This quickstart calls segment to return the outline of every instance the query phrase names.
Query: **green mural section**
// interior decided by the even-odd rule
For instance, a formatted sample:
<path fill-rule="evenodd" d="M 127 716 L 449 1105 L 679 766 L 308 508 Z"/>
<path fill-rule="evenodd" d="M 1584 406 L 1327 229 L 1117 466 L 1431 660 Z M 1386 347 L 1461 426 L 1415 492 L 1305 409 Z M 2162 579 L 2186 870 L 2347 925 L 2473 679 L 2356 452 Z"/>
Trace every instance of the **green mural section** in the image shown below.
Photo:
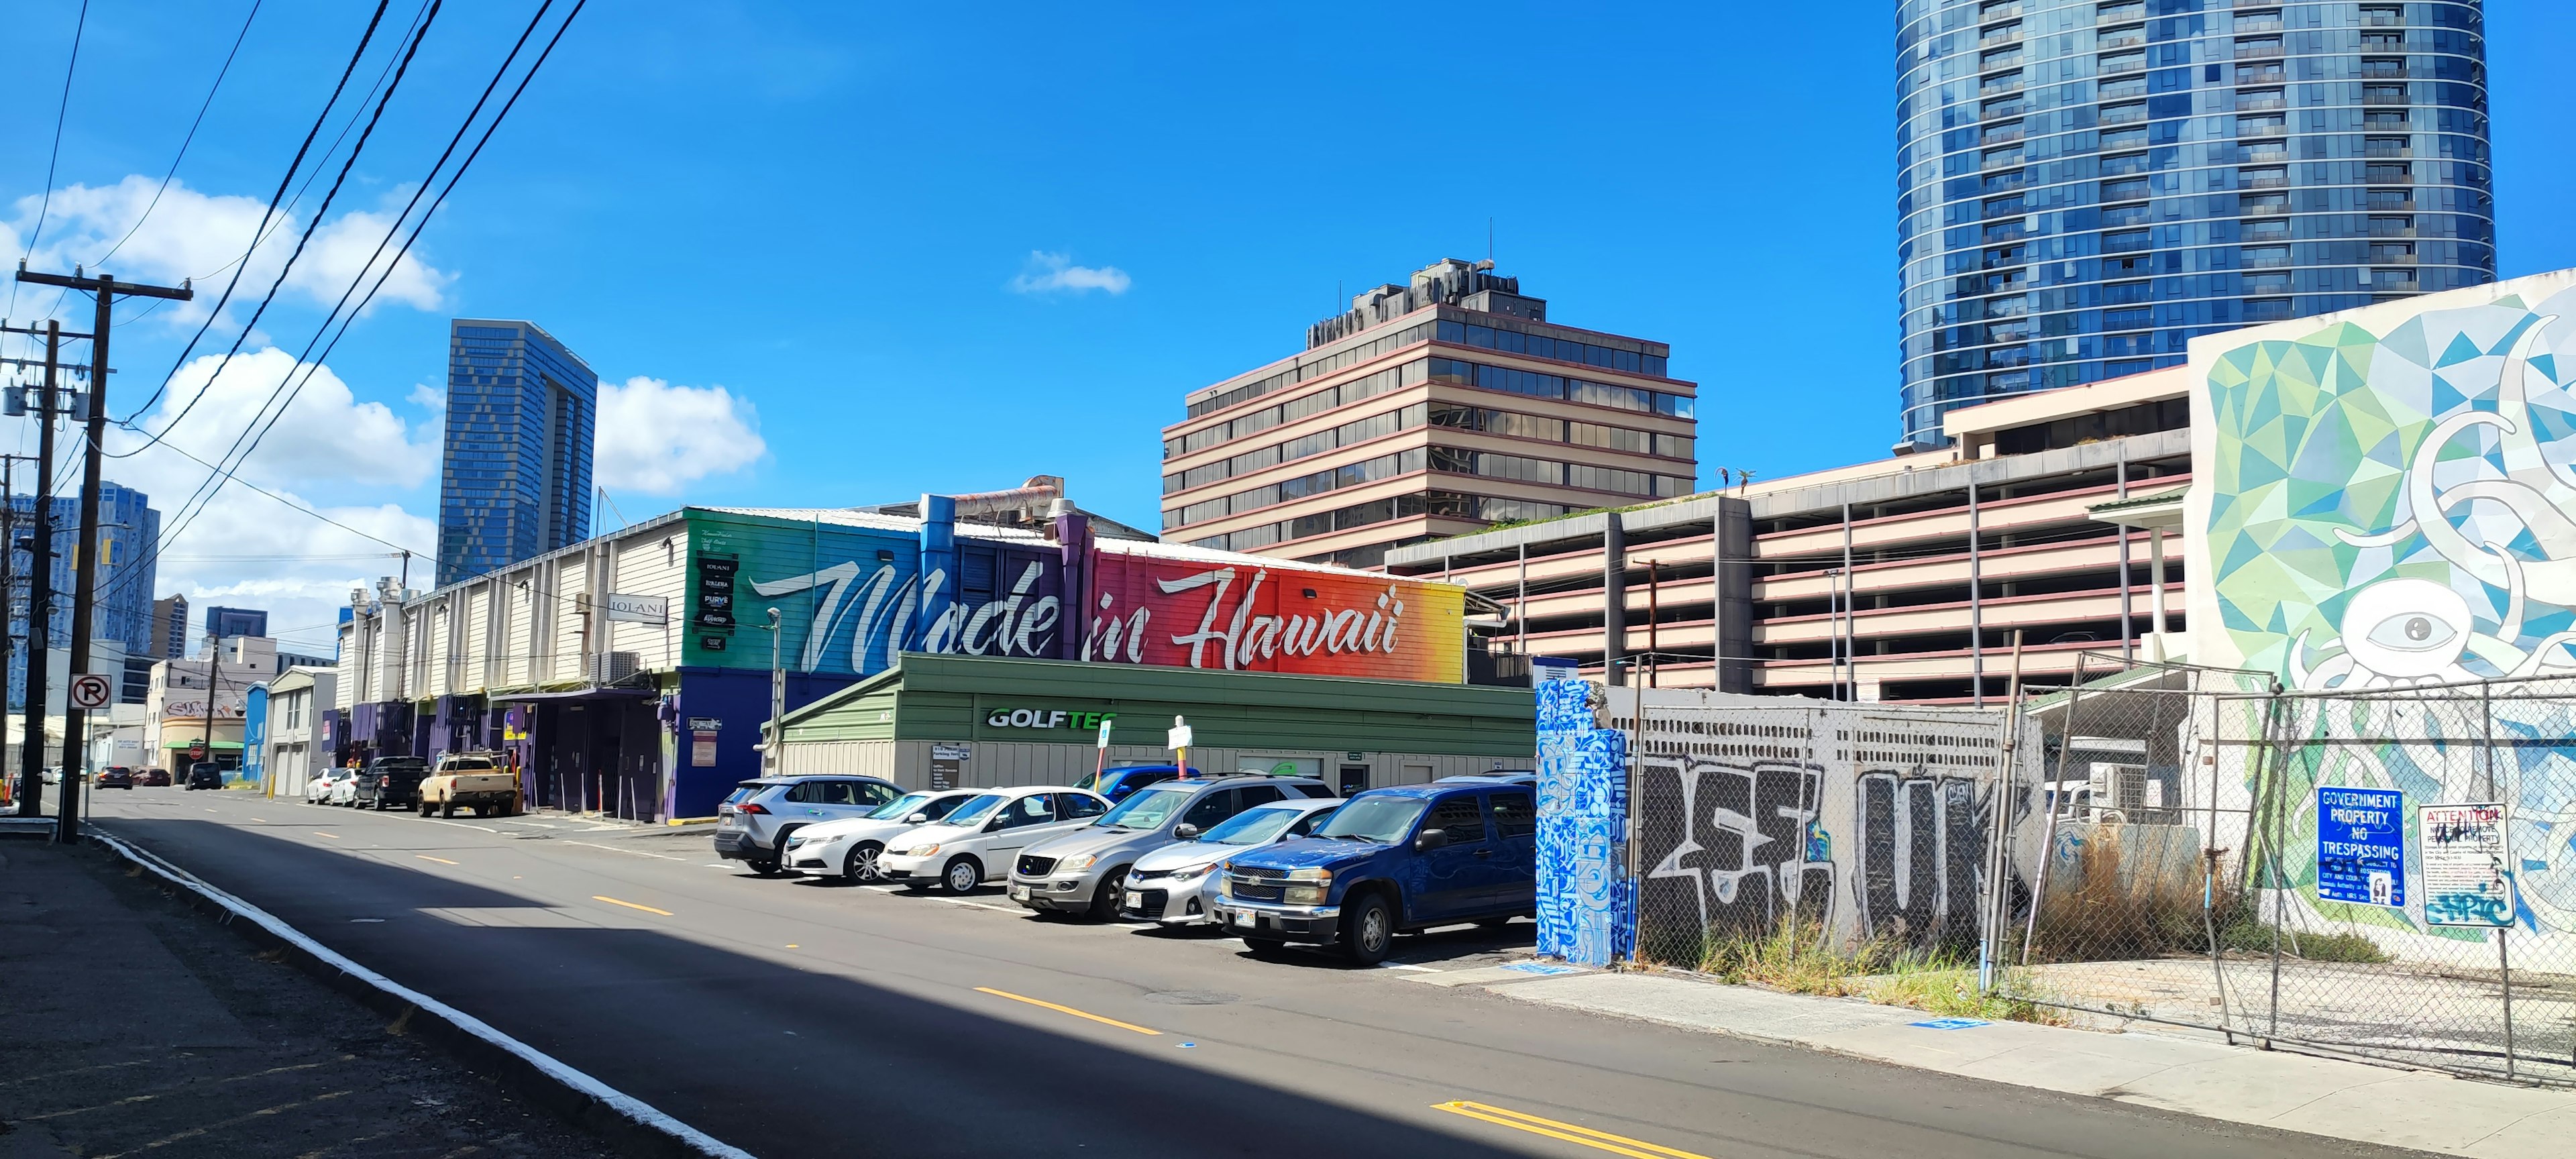
<path fill-rule="evenodd" d="M 2562 291 L 2541 302 L 2510 295 L 2463 308 L 2365 311 L 2296 337 L 2248 341 L 2206 360 L 2202 419 L 2212 430 L 2215 450 L 2200 467 L 2209 494 L 2205 553 L 2219 622 L 2197 624 L 2201 659 L 2280 674 L 2292 687 L 2354 689 L 2576 671 L 2568 644 L 2576 587 L 2576 424 L 2553 350 L 2576 345 L 2576 291 Z"/>

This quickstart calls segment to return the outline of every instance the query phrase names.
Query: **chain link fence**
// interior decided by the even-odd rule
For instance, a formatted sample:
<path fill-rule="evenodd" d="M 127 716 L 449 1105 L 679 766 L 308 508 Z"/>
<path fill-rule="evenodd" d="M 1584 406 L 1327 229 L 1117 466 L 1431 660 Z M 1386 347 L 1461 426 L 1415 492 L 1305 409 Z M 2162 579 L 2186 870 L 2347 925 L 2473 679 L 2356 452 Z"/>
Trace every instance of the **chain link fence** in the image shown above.
<path fill-rule="evenodd" d="M 2009 863 L 1995 878 L 1997 988 L 2009 997 L 2102 1015 L 2203 1027 L 2241 1039 L 2292 1043 L 2405 1064 L 2536 1082 L 2576 1083 L 2576 681 L 2568 678 L 2314 692 L 2277 691 L 2264 675 L 2144 664 L 2064 688 L 2028 690 L 2022 711 L 2040 735 L 2035 760 L 2014 762 L 2015 795 L 2038 811 L 2005 842 Z"/>
<path fill-rule="evenodd" d="M 1783 706 L 1783 701 L 1694 691 L 1610 689 L 1606 722 L 1633 737 L 1630 765 L 1631 854 L 1637 886 L 1635 957 L 1649 963 L 1697 970 L 1750 944 L 1791 942 L 1974 963 L 1993 894 L 1985 887 L 2003 863 L 1997 846 L 2004 712 L 1981 710 L 1859 705 Z"/>

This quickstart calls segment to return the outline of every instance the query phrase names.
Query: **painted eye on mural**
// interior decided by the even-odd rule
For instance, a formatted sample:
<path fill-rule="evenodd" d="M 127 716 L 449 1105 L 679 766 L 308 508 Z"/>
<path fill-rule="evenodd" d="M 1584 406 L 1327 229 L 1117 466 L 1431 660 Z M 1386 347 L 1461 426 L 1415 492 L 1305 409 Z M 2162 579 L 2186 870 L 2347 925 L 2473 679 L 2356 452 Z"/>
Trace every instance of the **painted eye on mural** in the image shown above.
<path fill-rule="evenodd" d="M 2452 641 L 2457 633 L 2449 624 L 2434 616 L 2421 613 L 2402 613 L 2385 619 L 2367 633 L 2367 640 L 2379 646 L 2401 651 L 2428 651 L 2444 647 Z"/>

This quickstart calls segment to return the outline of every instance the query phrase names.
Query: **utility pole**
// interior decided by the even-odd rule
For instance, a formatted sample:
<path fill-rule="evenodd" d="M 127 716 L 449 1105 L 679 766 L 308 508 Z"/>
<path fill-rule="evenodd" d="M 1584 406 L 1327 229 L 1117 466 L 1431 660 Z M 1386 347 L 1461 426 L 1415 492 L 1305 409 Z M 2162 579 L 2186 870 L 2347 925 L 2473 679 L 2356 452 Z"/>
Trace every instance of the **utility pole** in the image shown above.
<path fill-rule="evenodd" d="M 13 574 L 15 549 L 14 530 L 16 524 L 13 489 L 15 462 L 26 460 L 28 456 L 0 455 L 0 681 L 4 681 L 10 658 L 12 634 L 8 626 L 14 614 L 15 582 Z M 0 767 L 0 782 L 6 782 L 8 771 Z M 0 697 L 0 715 L 5 715 L 5 699 Z"/>
<path fill-rule="evenodd" d="M 72 276 L 29 272 L 22 262 L 16 276 L 19 282 L 88 291 L 94 295 L 91 389 L 88 408 L 70 649 L 71 664 L 77 675 L 88 667 L 97 583 L 100 491 L 113 306 L 117 294 L 183 301 L 194 298 L 188 283 L 176 288 L 118 282 L 106 273 L 86 278 L 77 266 Z M 80 789 L 73 770 L 87 769 L 86 712 L 67 701 L 63 791 L 55 842 L 72 843 L 79 838 Z M 121 672 L 112 678 L 121 684 Z"/>
<path fill-rule="evenodd" d="M 207 656 L 209 667 L 210 686 L 205 706 L 201 732 L 201 746 L 206 752 L 205 760 L 214 761 L 211 734 L 211 727 L 220 693 L 221 673 L 220 636 L 211 636 L 208 641 Z"/>
<path fill-rule="evenodd" d="M 58 321 L 48 321 L 44 327 L 0 327 L 0 331 L 45 336 L 44 384 L 37 390 L 33 408 L 9 407 L 12 411 L 27 409 L 38 421 L 37 487 L 29 545 L 30 559 L 24 721 L 18 816 L 41 817 L 50 637 L 50 617 L 53 605 L 51 512 L 55 450 L 54 419 L 59 408 L 60 376 L 60 344 L 63 338 L 86 336 L 64 334 Z"/>

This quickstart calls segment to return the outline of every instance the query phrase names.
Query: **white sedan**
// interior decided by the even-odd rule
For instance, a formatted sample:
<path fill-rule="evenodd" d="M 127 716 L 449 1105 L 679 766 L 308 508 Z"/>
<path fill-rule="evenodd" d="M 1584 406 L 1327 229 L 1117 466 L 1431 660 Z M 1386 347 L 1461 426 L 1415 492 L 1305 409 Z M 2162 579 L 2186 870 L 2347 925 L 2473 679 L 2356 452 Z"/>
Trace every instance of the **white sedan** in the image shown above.
<path fill-rule="evenodd" d="M 879 858 L 889 843 L 898 843 L 902 834 L 926 824 L 941 821 L 966 803 L 986 793 L 982 788 L 910 792 L 863 816 L 800 826 L 789 834 L 780 866 L 790 872 L 817 872 L 837 875 L 854 884 L 879 880 Z"/>
<path fill-rule="evenodd" d="M 1090 825 L 1109 810 L 1109 803 L 1097 794 L 1067 786 L 1038 786 L 986 790 L 958 807 L 941 822 L 910 830 L 877 860 L 883 879 L 912 886 L 942 885 L 955 894 L 969 892 L 982 882 L 1006 878 L 1020 849 Z"/>
<path fill-rule="evenodd" d="M 1176 926 L 1208 922 L 1226 858 L 1251 848 L 1313 835 L 1346 801 L 1340 799 L 1286 799 L 1250 808 L 1192 838 L 1164 846 L 1138 857 L 1125 880 L 1118 913 L 1124 918 Z"/>
<path fill-rule="evenodd" d="M 326 804 L 354 807 L 356 790 L 359 782 L 359 770 L 338 770 L 345 775 L 333 781 L 328 790 Z"/>
<path fill-rule="evenodd" d="M 336 767 L 323 770 L 309 778 L 304 788 L 304 797 L 307 804 L 322 804 L 341 803 L 333 794 L 340 784 L 352 785 L 352 795 L 356 770 Z"/>

